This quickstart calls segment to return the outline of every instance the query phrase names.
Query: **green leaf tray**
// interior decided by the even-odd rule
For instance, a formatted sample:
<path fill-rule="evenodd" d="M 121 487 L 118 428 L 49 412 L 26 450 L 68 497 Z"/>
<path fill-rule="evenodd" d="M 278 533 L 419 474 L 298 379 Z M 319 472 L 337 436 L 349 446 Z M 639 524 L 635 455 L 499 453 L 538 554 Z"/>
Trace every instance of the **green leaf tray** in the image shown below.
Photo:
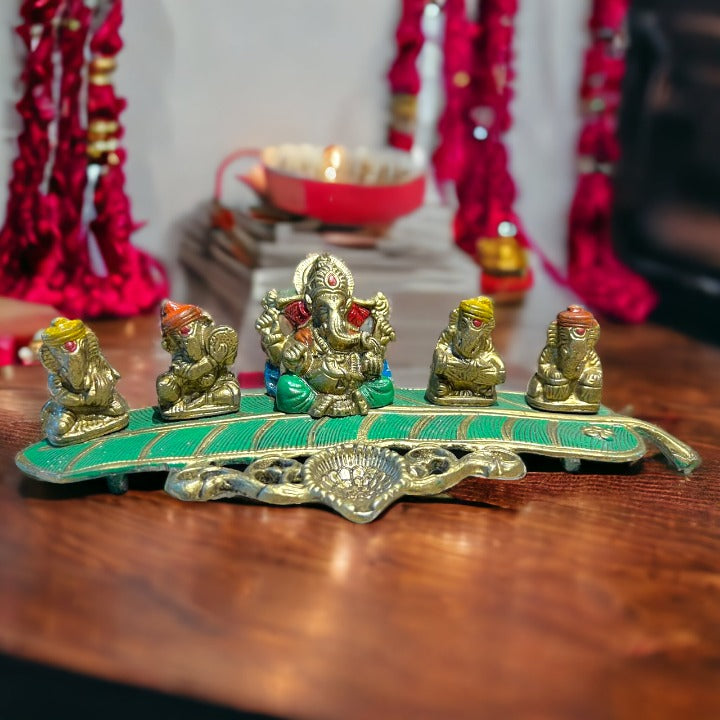
<path fill-rule="evenodd" d="M 561 458 L 566 469 L 575 472 L 583 459 L 617 463 L 637 461 L 646 454 L 646 440 L 658 447 L 678 472 L 689 473 L 701 462 L 695 451 L 655 425 L 617 414 L 602 406 L 598 414 L 588 415 L 543 412 L 527 406 L 523 393 L 500 391 L 497 405 L 476 409 L 432 405 L 424 399 L 424 390 L 397 389 L 394 404 L 360 416 L 314 419 L 306 415 L 291 415 L 275 412 L 272 398 L 260 392 L 244 392 L 239 412 L 224 416 L 172 422 L 163 421 L 154 407 L 132 410 L 128 427 L 121 431 L 76 445 L 53 447 L 45 439 L 19 452 L 16 465 L 29 476 L 52 483 L 70 483 L 105 477 L 111 492 L 122 493 L 128 488 L 128 473 L 169 470 L 165 490 L 178 499 L 198 501 L 242 496 L 274 504 L 324 503 L 354 522 L 366 522 L 377 517 L 392 502 L 403 495 L 441 494 L 466 477 L 475 476 L 509 480 L 522 478 L 526 470 L 517 453 L 530 453 Z"/>

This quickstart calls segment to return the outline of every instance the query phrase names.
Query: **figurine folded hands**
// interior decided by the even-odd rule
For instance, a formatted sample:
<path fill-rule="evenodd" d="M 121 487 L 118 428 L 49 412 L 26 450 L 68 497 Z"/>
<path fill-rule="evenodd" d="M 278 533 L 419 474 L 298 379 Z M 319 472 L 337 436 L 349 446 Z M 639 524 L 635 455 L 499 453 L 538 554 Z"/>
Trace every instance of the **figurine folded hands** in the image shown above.
<path fill-rule="evenodd" d="M 238 411 L 240 402 L 240 389 L 236 378 L 229 369 L 236 357 L 238 344 L 236 331 L 226 326 L 216 326 L 209 315 L 195 305 L 183 305 L 167 300 L 161 306 L 162 347 L 172 355 L 172 361 L 169 370 L 158 377 L 156 382 L 160 413 L 165 420 L 172 420 L 212 416 Z"/>
<path fill-rule="evenodd" d="M 128 404 L 115 388 L 119 375 L 108 363 L 100 351 L 97 336 L 80 321 L 60 317 L 53 320 L 52 324 L 42 332 L 39 354 L 41 362 L 48 372 L 48 386 L 52 397 L 44 406 L 41 413 L 41 421 L 50 443 L 59 446 L 86 441 L 126 427 L 129 421 Z"/>
<path fill-rule="evenodd" d="M 266 381 L 268 393 L 275 395 L 277 410 L 290 413 L 308 413 L 314 417 L 330 416 L 335 417 L 367 413 L 368 409 L 388 405 L 395 398 L 391 379 L 383 375 L 386 345 L 396 336 L 388 320 L 389 304 L 382 292 L 367 301 L 353 297 L 354 282 L 349 270 L 342 261 L 328 254 L 309 256 L 297 266 L 294 278 L 294 290 L 282 294 L 275 290 L 268 291 L 263 300 L 264 311 L 255 323 L 268 359 L 268 370 L 273 381 Z"/>
<path fill-rule="evenodd" d="M 440 336 L 434 352 L 426 398 L 431 403 L 443 405 L 488 406 L 496 401 L 496 385 L 505 382 L 505 367 L 492 342 L 491 333 L 495 326 L 494 313 L 492 301 L 487 296 L 463 300 L 450 316 L 450 322 Z"/>
<path fill-rule="evenodd" d="M 595 348 L 600 332 L 599 324 L 591 313 L 578 305 L 572 305 L 560 313 L 548 327 L 547 342 L 539 357 L 537 371 L 528 384 L 526 399 L 529 405 L 539 410 L 579 413 L 596 413 L 600 406 L 602 387 L 602 370 L 600 360 Z"/>

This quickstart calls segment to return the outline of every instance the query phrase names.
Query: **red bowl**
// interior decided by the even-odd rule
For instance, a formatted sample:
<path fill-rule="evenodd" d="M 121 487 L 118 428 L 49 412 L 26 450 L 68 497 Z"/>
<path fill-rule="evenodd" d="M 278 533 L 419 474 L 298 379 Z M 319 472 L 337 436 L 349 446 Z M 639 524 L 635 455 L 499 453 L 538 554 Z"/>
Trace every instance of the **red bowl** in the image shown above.
<path fill-rule="evenodd" d="M 384 225 L 422 206 L 425 190 L 425 175 L 407 153 L 392 149 L 385 149 L 373 152 L 364 151 L 342 152 L 342 162 L 331 163 L 327 160 L 330 149 L 301 145 L 285 145 L 258 150 L 246 150 L 233 154 L 232 161 L 242 157 L 257 157 L 261 162 L 240 179 L 276 207 L 294 214 L 315 218 L 329 224 L 350 225 Z M 325 174 L 340 181 L 322 179 Z"/>

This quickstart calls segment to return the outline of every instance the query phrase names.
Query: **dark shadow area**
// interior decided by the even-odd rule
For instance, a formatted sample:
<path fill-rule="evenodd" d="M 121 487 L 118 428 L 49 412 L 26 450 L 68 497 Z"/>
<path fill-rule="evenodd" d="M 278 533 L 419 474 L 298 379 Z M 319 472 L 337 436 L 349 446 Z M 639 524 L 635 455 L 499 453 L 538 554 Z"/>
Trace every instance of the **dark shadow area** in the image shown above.
<path fill-rule="evenodd" d="M 471 491 L 469 493 L 467 485 L 462 487 L 464 483 L 481 482 L 487 482 L 483 479 L 472 479 L 463 481 L 446 493 L 433 496 L 406 496 L 402 498 L 400 502 L 413 504 L 448 503 L 455 505 L 468 506 L 482 510 L 509 512 L 513 513 L 518 512 L 516 508 L 503 507 L 498 505 L 494 505 L 488 502 L 474 498 Z M 390 510 L 393 506 L 387 509 Z"/>
<path fill-rule="evenodd" d="M 66 500 L 94 495 L 107 494 L 108 490 L 105 479 L 99 479 L 67 483 L 55 483 L 37 480 L 24 475 L 19 486 L 19 492 L 22 498 L 47 500 L 51 501 Z"/>
<path fill-rule="evenodd" d="M 95 495 L 111 494 L 104 478 L 79 481 L 68 483 L 55 483 L 36 480 L 25 475 L 20 482 L 19 489 L 20 495 L 25 498 L 58 501 Z M 133 491 L 149 492 L 163 489 L 167 472 L 144 472 L 128 474 L 129 489 Z"/>
<path fill-rule="evenodd" d="M 578 472 L 565 471 L 561 458 L 556 458 L 538 455 L 522 454 L 522 458 L 526 466 L 528 473 L 566 473 L 570 475 L 597 475 L 620 476 L 632 476 L 642 474 L 642 460 L 636 463 L 624 462 L 619 463 L 604 461 L 582 460 Z"/>
<path fill-rule="evenodd" d="M 720 4 L 708 0 L 638 0 L 631 5 L 628 24 L 630 38 L 619 127 L 621 158 L 615 177 L 614 237 L 619 254 L 629 265 L 648 278 L 660 295 L 660 304 L 651 319 L 706 341 L 720 343 L 720 324 L 716 320 L 720 302 Z"/>
<path fill-rule="evenodd" d="M 700 340 L 720 345 L 720 296 L 708 295 L 693 287 L 685 286 L 678 289 L 677 282 L 670 279 L 655 278 L 653 284 L 660 294 L 660 303 L 651 318 L 654 322 L 676 328 L 688 335 Z M 720 245 L 720 226 L 717 240 Z"/>
<path fill-rule="evenodd" d="M 141 720 L 146 718 L 176 720 L 270 720 L 270 716 L 241 712 L 192 700 L 92 678 L 23 660 L 18 660 L 0 654 L 0 717 L 4 720 L 47 720 L 51 718 L 79 720 L 127 720 L 132 717 Z"/>

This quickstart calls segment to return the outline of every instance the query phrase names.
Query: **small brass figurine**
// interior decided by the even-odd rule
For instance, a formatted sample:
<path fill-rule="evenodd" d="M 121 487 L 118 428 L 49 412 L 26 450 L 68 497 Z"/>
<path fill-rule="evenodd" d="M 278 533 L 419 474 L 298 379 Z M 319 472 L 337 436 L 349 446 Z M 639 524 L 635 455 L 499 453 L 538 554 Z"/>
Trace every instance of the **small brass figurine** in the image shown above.
<path fill-rule="evenodd" d="M 41 413 L 43 429 L 52 445 L 63 446 L 96 438 L 126 427 L 129 422 L 128 404 L 115 388 L 119 375 L 109 364 L 101 353 L 96 335 L 81 321 L 58 317 L 41 334 L 42 343 L 39 350 L 40 361 L 49 373 L 48 384 L 52 397 L 44 406 Z"/>
<path fill-rule="evenodd" d="M 197 306 L 180 304 L 165 299 L 161 307 L 162 347 L 173 356 L 169 370 L 158 377 L 156 384 L 160 413 L 164 420 L 176 420 L 212 416 L 235 412 L 239 409 L 241 392 L 237 379 L 229 369 L 237 356 L 238 340 L 236 331 L 227 326 L 216 326 L 210 316 Z"/>
<path fill-rule="evenodd" d="M 439 405 L 488 406 L 496 403 L 496 385 L 505 382 L 505 370 L 503 362 L 495 350 L 492 342 L 491 333 L 495 326 L 494 312 L 492 300 L 483 296 L 464 300 L 452 311 L 448 325 L 439 337 L 432 360 L 431 373 L 425 397 L 429 402 Z"/>
<path fill-rule="evenodd" d="M 268 291 L 263 300 L 264 310 L 256 322 L 263 348 L 268 358 L 267 389 L 269 394 L 276 396 L 276 409 L 288 413 L 308 413 L 313 417 L 338 417 L 368 413 L 368 409 L 386 406 L 394 400 L 394 388 L 384 361 L 387 344 L 396 337 L 389 321 L 389 303 L 380 291 L 371 299 L 363 300 L 353 297 L 354 279 L 346 266 L 340 259 L 328 254 L 311 254 L 299 264 L 294 274 L 294 290 L 281 294 L 276 290 Z"/>
<path fill-rule="evenodd" d="M 526 402 L 536 409 L 559 412 L 582 413 L 597 413 L 600 406 L 602 386 L 602 367 L 595 348 L 600 332 L 599 324 L 590 312 L 577 305 L 571 305 L 564 311 L 560 312 L 548 328 L 546 345 L 539 358 L 537 371 L 530 381 L 527 389 Z"/>

